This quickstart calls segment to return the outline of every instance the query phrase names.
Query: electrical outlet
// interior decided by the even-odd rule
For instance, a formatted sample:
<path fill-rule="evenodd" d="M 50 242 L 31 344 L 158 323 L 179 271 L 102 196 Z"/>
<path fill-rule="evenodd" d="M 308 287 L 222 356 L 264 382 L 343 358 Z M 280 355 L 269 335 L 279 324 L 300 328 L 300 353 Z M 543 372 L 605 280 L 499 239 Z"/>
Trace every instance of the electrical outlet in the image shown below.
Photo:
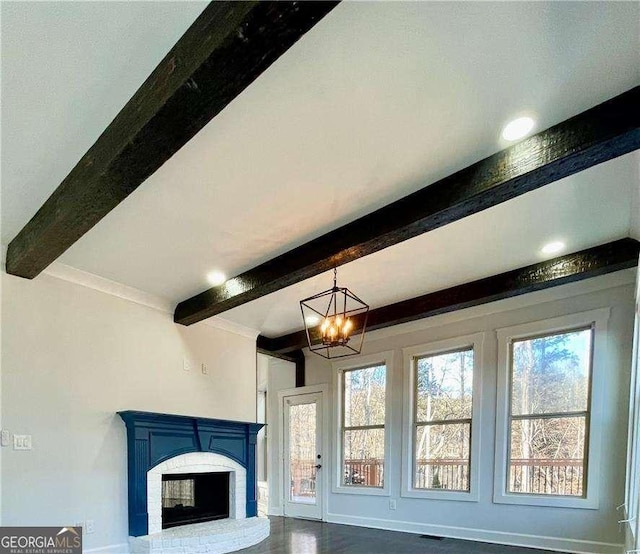
<path fill-rule="evenodd" d="M 397 506 L 396 505 L 396 499 L 393 499 L 393 498 L 389 500 L 389 509 L 392 510 L 396 510 Z"/>
<path fill-rule="evenodd" d="M 183 360 L 183 370 L 187 372 L 190 372 L 191 370 L 191 364 L 188 358 L 185 357 Z"/>
<path fill-rule="evenodd" d="M 1 446 L 6 447 L 4 446 L 9 446 L 11 442 L 11 433 L 7 430 L 2 430 L 1 433 L 1 437 L 0 442 Z"/>
<path fill-rule="evenodd" d="M 87 534 L 91 534 L 95 532 L 95 524 L 94 520 L 86 520 L 86 532 Z"/>
<path fill-rule="evenodd" d="M 32 450 L 32 440 L 31 435 L 14 435 L 13 448 L 15 450 Z"/>
<path fill-rule="evenodd" d="M 208 375 L 208 369 L 205 363 L 202 363 L 201 366 L 201 371 L 203 375 Z"/>

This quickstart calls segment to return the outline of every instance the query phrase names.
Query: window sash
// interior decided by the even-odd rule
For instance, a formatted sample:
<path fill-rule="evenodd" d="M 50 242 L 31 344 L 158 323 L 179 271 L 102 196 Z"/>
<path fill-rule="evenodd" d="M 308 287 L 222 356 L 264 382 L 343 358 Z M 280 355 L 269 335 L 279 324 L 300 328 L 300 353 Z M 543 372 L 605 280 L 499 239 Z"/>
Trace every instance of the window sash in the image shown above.
<path fill-rule="evenodd" d="M 373 425 L 353 426 L 344 426 L 342 427 L 342 431 L 364 430 L 377 429 L 384 429 L 385 425 L 383 424 L 377 424 Z"/>
<path fill-rule="evenodd" d="M 422 421 L 414 421 L 414 426 L 434 425 L 451 424 L 458 423 L 456 424 L 465 423 L 471 423 L 472 418 L 459 418 L 457 419 L 446 419 L 442 420 L 440 419 L 436 420 Z"/>
<path fill-rule="evenodd" d="M 540 419 L 546 419 L 563 418 L 572 417 L 589 416 L 589 410 L 585 410 L 583 411 L 575 411 L 559 412 L 536 414 L 535 413 L 514 415 L 510 416 L 511 421 L 523 420 Z"/>
<path fill-rule="evenodd" d="M 587 498 L 588 484 L 589 444 L 591 417 L 594 349 L 595 337 L 595 324 L 568 328 L 551 332 L 546 332 L 520 337 L 509 341 L 508 393 L 507 442 L 506 471 L 506 493 L 513 495 L 517 495 L 559 498 L 563 497 L 572 498 Z M 513 350 L 515 342 L 523 342 L 543 338 L 569 334 L 586 330 L 590 330 L 589 353 L 589 361 L 586 410 L 543 413 L 513 414 L 514 360 Z M 514 491 L 511 488 L 512 447 L 511 441 L 512 431 L 512 422 L 517 421 L 524 421 L 538 419 L 550 420 L 573 417 L 584 417 L 585 422 L 582 467 L 582 495 L 563 495 L 551 493 L 538 493 Z"/>
<path fill-rule="evenodd" d="M 530 496 L 560 498 L 587 498 L 588 470 L 588 455 L 589 433 L 589 414 L 574 416 L 567 416 L 576 418 L 580 417 L 584 418 L 585 429 L 584 430 L 584 441 L 582 461 L 582 494 L 563 494 L 539 492 L 516 491 L 511 489 L 512 466 L 511 433 L 511 428 L 510 426 L 508 437 L 508 449 L 506 474 L 507 480 L 507 491 L 509 495 Z M 529 458 L 532 467 L 536 466 L 541 467 L 547 465 L 544 459 Z M 543 418 L 548 420 L 553 419 L 564 419 L 565 416 L 556 416 L 549 418 Z M 541 418 L 522 418 L 526 420 Z M 551 467 L 563 467 L 561 466 L 548 466 Z M 536 461 L 542 462 L 536 465 Z"/>
<path fill-rule="evenodd" d="M 341 475 L 346 465 L 345 452 L 345 436 L 346 432 L 351 431 L 378 429 L 385 430 L 387 414 L 387 390 L 388 368 L 386 362 L 379 362 L 351 368 L 340 369 L 341 404 L 340 411 L 340 447 Z M 346 406 L 346 382 L 345 375 L 350 372 L 364 370 L 378 367 L 384 367 L 385 373 L 385 403 L 384 424 L 378 424 L 355 426 L 345 426 Z M 353 487 L 371 489 L 384 489 L 384 480 L 382 485 L 373 485 L 345 483 L 342 475 L 340 478 L 340 487 Z M 384 455 L 382 461 L 383 469 L 386 465 L 386 453 L 387 445 L 385 436 L 384 451 Z"/>
<path fill-rule="evenodd" d="M 445 493 L 449 492 L 453 493 L 460 492 L 470 492 L 471 484 L 471 449 L 473 426 L 471 417 L 466 419 L 448 420 L 439 420 L 422 423 L 416 422 L 413 426 L 413 437 L 412 442 L 413 446 L 412 450 L 413 454 L 412 467 L 412 486 L 414 490 L 429 491 L 441 491 Z M 467 476 L 467 488 L 445 489 L 433 487 L 422 487 L 417 484 L 416 479 L 418 469 L 417 446 L 417 433 L 420 427 L 443 425 L 450 425 L 456 425 L 464 424 L 469 425 L 469 442 L 468 446 L 469 452 L 466 458 Z M 433 465 L 438 465 L 438 458 L 428 459 Z"/>
<path fill-rule="evenodd" d="M 385 422 L 387 417 L 386 410 L 386 401 L 387 371 L 388 369 L 386 363 L 380 362 L 365 365 L 365 366 L 343 369 L 342 369 L 340 374 L 341 394 L 341 407 L 340 411 L 341 427 L 342 430 L 349 429 L 355 429 L 362 428 L 359 426 L 346 426 L 345 421 L 346 409 L 345 411 L 346 395 L 346 384 L 345 375 L 351 372 L 364 370 L 379 367 L 385 367 Z M 384 427 L 384 424 L 376 424 L 381 427 Z"/>
<path fill-rule="evenodd" d="M 348 465 L 344 455 L 345 450 L 344 447 L 346 433 L 355 430 L 362 430 L 379 429 L 384 430 L 384 425 L 380 425 L 376 426 L 343 428 L 341 432 L 341 447 L 342 457 L 341 471 L 343 474 L 344 468 Z M 344 482 L 344 478 L 341 478 L 341 482 L 340 486 L 347 487 L 355 487 L 369 489 L 384 489 L 384 471 L 386 464 L 383 456 L 381 463 L 383 470 L 383 480 L 381 485 L 370 485 L 362 483 L 348 483 Z M 385 445 L 385 455 L 386 453 L 386 443 Z"/>
<path fill-rule="evenodd" d="M 451 354 L 466 352 L 470 352 L 472 356 L 472 377 L 471 381 L 472 389 L 472 402 L 471 411 L 473 415 L 473 388 L 475 368 L 475 350 L 473 345 L 471 346 L 467 346 L 439 351 L 429 354 L 414 356 L 412 364 L 413 368 L 413 377 L 412 381 L 413 385 L 412 397 L 413 411 L 413 420 L 414 425 L 419 424 L 433 423 L 437 421 L 444 422 L 451 422 L 456 421 L 463 422 L 464 418 L 457 420 L 439 420 L 417 421 L 418 407 L 418 363 L 420 360 Z"/>
<path fill-rule="evenodd" d="M 469 345 L 435 352 L 423 355 L 414 356 L 412 362 L 413 380 L 412 400 L 413 408 L 413 436 L 411 440 L 412 448 L 412 467 L 411 485 L 413 489 L 424 491 L 440 491 L 445 493 L 470 492 L 471 484 L 471 459 L 473 426 L 472 421 L 472 417 L 466 418 L 444 419 L 431 419 L 427 421 L 417 420 L 419 395 L 418 390 L 418 364 L 420 360 L 446 355 L 467 352 L 471 353 L 472 357 L 472 374 L 471 378 L 472 392 L 472 398 L 471 413 L 473 414 L 474 399 L 473 390 L 473 385 L 475 377 L 475 347 Z M 418 463 L 417 454 L 417 434 L 418 428 L 427 426 L 448 425 L 459 425 L 462 424 L 469 424 L 469 442 L 468 447 L 469 451 L 466 462 L 467 470 L 467 489 L 441 489 L 433 487 L 421 487 L 416 483 L 417 467 Z M 437 459 L 433 459 L 434 465 L 437 465 Z"/>

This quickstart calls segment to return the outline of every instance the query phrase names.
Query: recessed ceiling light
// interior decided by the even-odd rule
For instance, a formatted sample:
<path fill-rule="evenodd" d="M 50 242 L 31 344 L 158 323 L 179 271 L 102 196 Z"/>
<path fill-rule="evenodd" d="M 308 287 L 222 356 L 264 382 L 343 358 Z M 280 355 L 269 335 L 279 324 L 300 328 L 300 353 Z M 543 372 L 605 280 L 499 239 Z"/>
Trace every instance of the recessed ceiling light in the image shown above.
<path fill-rule="evenodd" d="M 213 286 L 218 286 L 222 284 L 226 281 L 226 275 L 220 271 L 216 270 L 211 272 L 207 276 L 207 281 Z"/>
<path fill-rule="evenodd" d="M 535 123 L 533 119 L 529 117 L 520 117 L 508 123 L 504 128 L 502 132 L 502 139 L 509 141 L 514 141 L 522 138 L 531 132 L 535 125 Z"/>
<path fill-rule="evenodd" d="M 544 254 L 553 254 L 557 253 L 561 251 L 565 248 L 565 243 L 560 241 L 554 241 L 549 243 L 548 243 L 542 247 L 541 252 Z"/>
<path fill-rule="evenodd" d="M 307 325 L 311 326 L 315 326 L 316 325 L 320 322 L 320 318 L 314 315 L 310 315 L 304 318 Z"/>

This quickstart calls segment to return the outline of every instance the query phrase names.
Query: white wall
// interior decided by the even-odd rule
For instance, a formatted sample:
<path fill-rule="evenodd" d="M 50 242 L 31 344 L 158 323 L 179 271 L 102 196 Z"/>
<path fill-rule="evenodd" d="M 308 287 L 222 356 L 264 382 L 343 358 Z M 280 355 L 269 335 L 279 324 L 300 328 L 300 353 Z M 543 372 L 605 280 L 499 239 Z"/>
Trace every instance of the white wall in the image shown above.
<path fill-rule="evenodd" d="M 283 511 L 282 500 L 282 466 L 279 454 L 279 439 L 282 425 L 279 416 L 278 391 L 295 388 L 295 364 L 281 359 L 269 357 L 268 361 L 267 418 L 267 440 L 268 462 L 267 474 L 268 478 L 269 499 L 268 514 L 273 515 L 282 515 Z"/>
<path fill-rule="evenodd" d="M 370 333 L 366 336 L 364 354 L 394 350 L 394 362 L 391 368 L 392 390 L 390 465 L 387 474 L 390 481 L 390 495 L 397 500 L 397 511 L 390 510 L 389 497 L 329 493 L 327 517 L 330 521 L 440 535 L 596 553 L 619 552 L 624 539 L 617 524 L 620 515 L 615 509 L 624 499 L 625 449 L 634 298 L 634 269 L 622 272 L 432 318 Z M 497 346 L 495 329 L 593 309 L 611 306 L 609 326 L 605 420 L 601 424 L 604 456 L 600 478 L 600 508 L 595 510 L 517 506 L 492 503 L 493 487 Z M 485 331 L 482 366 L 482 413 L 479 502 L 416 499 L 400 497 L 401 477 L 403 377 L 402 347 Z M 332 366 L 317 355 L 307 354 L 306 384 L 332 383 Z M 335 413 L 332 405 L 332 434 L 335 429 Z M 335 480 L 335 467 L 330 467 L 331 475 Z M 559 540 L 546 540 L 541 537 L 553 537 Z"/>
<path fill-rule="evenodd" d="M 68 525 L 89 519 L 95 520 L 95 533 L 84 537 L 86 549 L 124 543 L 128 537 L 125 426 L 115 411 L 131 409 L 249 421 L 256 421 L 256 368 L 255 339 L 200 324 L 186 328 L 173 323 L 171 315 L 46 275 L 30 281 L 3 274 L 2 318 L 2 425 L 13 433 L 32 435 L 33 451 L 19 452 L 4 447 L 2 468 L 4 519 L 5 525 Z M 183 357 L 190 359 L 192 371 L 183 370 Z M 208 366 L 208 376 L 199 371 L 202 361 Z"/>

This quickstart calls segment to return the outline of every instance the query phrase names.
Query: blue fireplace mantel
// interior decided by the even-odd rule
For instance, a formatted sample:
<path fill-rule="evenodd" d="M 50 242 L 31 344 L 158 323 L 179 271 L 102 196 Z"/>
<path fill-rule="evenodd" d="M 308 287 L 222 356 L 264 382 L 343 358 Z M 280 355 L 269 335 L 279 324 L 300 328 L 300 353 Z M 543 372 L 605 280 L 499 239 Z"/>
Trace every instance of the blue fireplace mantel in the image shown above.
<path fill-rule="evenodd" d="M 147 485 L 147 472 L 159 463 L 179 455 L 192 452 L 213 452 L 229 457 L 243 466 L 246 470 L 247 479 L 246 488 L 246 517 L 254 517 L 257 513 L 255 459 L 257 434 L 264 424 L 136 411 L 120 411 L 118 413 L 125 423 L 127 431 L 128 484 L 129 518 L 129 536 L 148 535 Z"/>

